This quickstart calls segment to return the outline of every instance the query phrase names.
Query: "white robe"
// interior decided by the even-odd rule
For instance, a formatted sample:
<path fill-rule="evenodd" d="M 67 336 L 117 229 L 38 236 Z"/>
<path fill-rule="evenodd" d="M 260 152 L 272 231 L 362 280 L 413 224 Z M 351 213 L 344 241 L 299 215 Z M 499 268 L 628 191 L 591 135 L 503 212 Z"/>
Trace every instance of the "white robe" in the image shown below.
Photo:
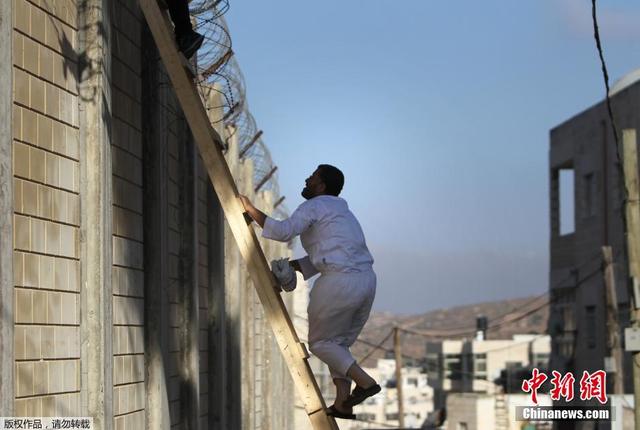
<path fill-rule="evenodd" d="M 262 234 L 266 238 L 281 241 L 288 241 L 298 235 L 308 256 L 300 260 L 303 275 L 306 280 L 320 271 L 321 275 L 311 292 L 308 309 L 309 323 L 309 350 L 328 365 L 333 377 L 347 379 L 346 372 L 355 361 L 349 350 L 359 334 L 368 318 L 375 295 L 376 277 L 372 269 L 373 259 L 368 250 L 361 227 L 343 198 L 324 195 L 308 200 L 300 205 L 288 219 L 279 222 L 267 216 Z"/>

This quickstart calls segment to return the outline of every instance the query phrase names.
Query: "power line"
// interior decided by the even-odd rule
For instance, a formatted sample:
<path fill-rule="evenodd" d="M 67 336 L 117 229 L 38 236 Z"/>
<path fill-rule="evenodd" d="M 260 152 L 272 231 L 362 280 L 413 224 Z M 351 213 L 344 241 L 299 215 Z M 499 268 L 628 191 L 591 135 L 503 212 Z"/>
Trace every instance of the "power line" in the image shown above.
<path fill-rule="evenodd" d="M 358 342 L 362 343 L 369 346 L 374 348 L 366 355 L 358 360 L 358 362 L 362 362 L 367 359 L 371 356 L 374 351 L 380 350 L 387 353 L 395 353 L 394 349 L 382 346 L 389 338 L 393 333 L 392 329 L 387 336 L 382 341 L 377 344 L 372 343 L 364 340 L 358 339 Z M 402 353 L 402 357 L 412 360 L 420 360 L 425 357 L 417 357 L 409 355 L 405 353 Z"/>
<path fill-rule="evenodd" d="M 366 345 L 373 347 L 373 349 L 366 355 L 357 361 L 362 362 L 371 356 L 375 351 L 380 350 L 387 352 L 393 352 L 393 349 L 385 348 L 381 346 L 390 338 L 393 333 L 392 329 L 378 345 L 362 339 L 357 339 L 357 341 Z M 522 313 L 517 317 L 500 323 L 488 328 L 487 330 L 496 328 L 502 325 L 520 320 L 538 311 L 551 303 L 547 301 L 539 306 L 524 313 Z M 408 329 L 401 327 L 397 327 L 402 331 L 406 333 L 426 337 L 428 338 L 452 336 L 454 334 L 436 335 L 431 332 L 417 331 L 412 329 Z M 474 333 L 468 330 L 464 332 L 460 332 L 460 334 L 472 334 Z M 412 359 L 418 359 L 420 358 L 404 355 L 402 355 Z"/>
<path fill-rule="evenodd" d="M 465 324 L 456 326 L 442 328 L 426 329 L 428 331 L 432 330 L 441 331 L 457 331 L 464 330 L 464 334 L 473 329 L 473 328 L 466 323 Z M 540 299 L 548 295 L 548 292 L 545 292 L 528 300 L 524 303 L 518 306 L 518 311 L 530 305 Z M 516 309 L 511 309 L 502 313 L 491 317 L 491 321 L 501 320 L 502 319 L 516 311 Z M 414 326 L 418 323 L 415 323 L 410 326 L 402 326 L 407 330 L 412 330 L 411 326 Z M 413 329 L 414 330 L 421 331 L 417 329 Z"/>
<path fill-rule="evenodd" d="M 481 351 L 477 351 L 478 354 L 483 354 L 506 350 L 520 347 L 526 344 L 531 344 L 537 340 L 543 338 L 547 334 L 538 334 L 532 338 L 517 342 L 506 345 L 496 347 Z M 406 359 L 413 360 L 420 360 L 425 358 L 423 357 L 418 357 L 404 353 L 402 353 L 402 357 Z M 389 353 L 393 353 L 395 351 L 390 348 L 378 347 L 378 349 L 382 350 Z M 472 375 L 475 374 L 472 372 L 465 372 L 461 370 L 456 370 L 456 372 L 461 373 Z M 492 382 L 487 380 L 483 380 L 481 381 Z M 367 344 L 374 345 L 367 342 Z"/>
<path fill-rule="evenodd" d="M 594 37 L 600 61 L 606 92 L 606 101 L 607 109 L 610 120 L 616 146 L 618 150 L 618 158 L 621 163 L 621 158 L 618 147 L 618 135 L 611 106 L 610 96 L 609 77 L 607 68 L 603 52 L 599 31 L 599 27 L 597 19 L 597 11 L 596 0 L 592 0 L 592 17 L 594 33 Z"/>
<path fill-rule="evenodd" d="M 399 329 L 407 333 L 429 338 L 474 334 L 476 330 L 475 328 L 470 328 L 465 331 L 454 333 L 439 333 L 436 331 L 420 331 L 399 327 Z M 497 324 L 491 325 L 487 328 L 487 331 L 496 329 L 497 328 L 520 320 L 529 316 L 547 306 L 553 301 L 547 299 L 544 303 L 530 310 L 523 312 L 522 311 L 514 317 L 501 321 Z"/>
<path fill-rule="evenodd" d="M 552 304 L 558 299 L 554 298 L 550 298 L 543 303 L 535 308 L 526 311 L 520 310 L 516 317 L 512 318 L 507 317 L 514 312 L 512 310 L 503 316 L 503 320 L 489 326 L 486 330 L 492 330 L 522 319 L 529 316 L 548 305 Z M 470 327 L 463 331 L 449 333 L 447 329 L 421 330 L 416 330 L 400 327 L 401 330 L 411 334 L 427 337 L 437 337 L 463 335 L 472 334 L 476 331 L 475 327 Z M 602 272 L 602 265 L 581 278 L 575 279 L 573 287 L 578 286 L 596 274 Z M 575 268 L 577 269 L 582 268 L 595 261 L 599 255 L 595 254 Z M 570 279 L 575 278 L 574 273 L 557 282 L 550 290 L 552 291 Z M 526 304 L 529 305 L 540 299 L 545 297 L 548 293 L 536 297 Z"/>
<path fill-rule="evenodd" d="M 451 332 L 447 329 L 433 330 L 416 330 L 399 326 L 400 331 L 410 334 L 430 338 L 440 338 L 452 336 L 472 335 L 476 332 L 476 327 L 470 327 L 465 330 L 455 332 Z M 519 314 L 512 318 L 504 319 L 488 327 L 487 331 L 496 329 L 521 320 L 536 313 L 545 307 L 557 302 L 558 298 L 550 298 L 534 308 L 524 311 L 520 310 Z M 362 362 L 369 358 L 375 351 L 380 350 L 389 353 L 394 352 L 393 349 L 386 348 L 382 346 L 393 334 L 393 330 L 390 330 L 388 334 L 378 344 L 374 344 L 363 339 L 357 339 L 356 341 L 372 347 L 370 351 L 357 361 Z M 582 277 L 574 280 L 573 288 L 578 286 L 598 273 L 602 272 L 601 264 L 597 269 L 593 270 Z M 577 269 L 584 267 L 593 262 L 599 256 L 596 254 L 580 264 Z M 575 278 L 575 274 L 572 274 L 558 282 L 551 289 L 552 291 L 570 279 Z M 527 302 L 527 306 L 546 296 L 547 292 Z M 402 354 L 404 357 L 416 360 L 420 358 Z M 514 311 L 510 311 L 504 315 L 506 317 Z M 616 256 L 620 255 L 619 251 Z"/>
<path fill-rule="evenodd" d="M 608 72 L 604 56 L 601 42 L 597 17 L 597 9 L 596 0 L 592 0 L 592 18 L 594 33 L 594 37 L 599 58 L 606 92 L 605 97 L 608 115 L 613 133 L 618 163 L 617 167 L 619 176 L 624 179 L 623 162 L 623 158 L 616 125 L 612 109 L 611 103 Z M 625 207 L 628 200 L 628 190 L 626 184 L 623 180 L 622 192 L 623 191 L 622 205 Z M 621 216 L 623 231 L 623 235 L 625 238 L 628 230 L 626 217 L 623 210 Z"/>
<path fill-rule="evenodd" d="M 438 337 L 457 336 L 474 334 L 476 330 L 475 326 L 460 326 L 435 329 L 418 330 L 400 326 L 402 330 L 410 334 L 421 335 L 425 337 Z M 492 329 L 504 325 L 510 321 L 514 321 L 514 319 L 508 317 L 518 311 L 519 316 L 523 314 L 530 315 L 532 312 L 522 310 L 527 307 L 546 296 L 550 293 L 546 292 L 524 303 L 518 310 L 511 310 L 491 319 L 494 321 L 499 321 L 487 329 Z M 575 268 L 577 270 L 588 265 L 593 263 L 599 257 L 599 253 L 595 253 Z M 566 282 L 575 278 L 575 275 L 572 273 L 558 282 L 549 289 L 552 290 L 559 287 Z M 590 274 L 582 279 L 575 280 L 574 286 L 577 286 L 595 273 L 591 272 Z M 551 298 L 540 306 L 535 309 L 538 310 L 549 304 L 553 303 L 555 299 Z M 508 318 L 508 321 L 501 321 L 499 320 Z M 599 267 L 596 273 L 602 269 Z"/>
<path fill-rule="evenodd" d="M 530 305 L 540 299 L 549 295 L 548 291 L 545 291 L 545 292 L 529 300 L 520 306 L 520 309 L 524 308 Z M 492 321 L 500 320 L 504 318 L 510 314 L 515 310 L 509 310 L 497 316 L 491 317 Z"/>
<path fill-rule="evenodd" d="M 514 318 L 508 320 L 504 320 L 494 325 L 487 326 L 487 331 L 494 330 L 503 326 L 514 322 L 519 321 L 531 315 L 548 306 L 552 303 L 552 300 L 547 300 L 543 303 L 537 307 L 522 313 L 518 316 Z"/>
<path fill-rule="evenodd" d="M 590 264 L 601 257 L 599 253 L 594 253 L 591 257 L 584 261 L 578 266 L 575 267 L 575 271 Z M 495 322 L 496 318 L 498 322 L 490 326 L 487 330 L 499 327 L 505 324 L 505 321 L 498 321 L 502 318 L 508 317 L 514 311 L 510 311 L 497 318 L 495 316 L 492 321 Z M 550 291 L 560 287 L 565 282 L 570 280 L 576 276 L 571 274 L 559 281 L 554 286 L 550 287 Z M 525 308 L 540 299 L 549 295 L 549 292 L 545 292 L 524 304 L 520 309 Z M 591 273 L 582 279 L 576 281 L 576 286 L 583 282 L 594 274 L 601 271 L 601 267 L 596 271 Z M 535 310 L 540 310 L 545 306 L 553 303 L 556 299 L 550 298 L 548 300 Z M 535 312 L 525 311 L 526 315 L 530 315 Z"/>
<path fill-rule="evenodd" d="M 359 362 L 363 362 L 367 359 L 376 351 L 380 349 L 384 349 L 382 346 L 391 336 L 393 334 L 393 330 L 390 330 L 389 332 L 382 341 L 377 344 L 373 344 L 368 342 L 361 339 L 357 339 L 358 342 L 366 344 L 373 347 L 373 349 L 363 357 L 358 360 Z"/>
<path fill-rule="evenodd" d="M 535 335 L 535 337 L 508 345 L 503 346 L 490 349 L 482 351 L 478 351 L 478 353 L 487 353 L 510 349 L 515 348 L 521 346 L 525 344 L 530 344 L 537 340 L 547 336 L 546 334 L 537 334 L 539 335 Z"/>
<path fill-rule="evenodd" d="M 501 346 L 478 352 L 481 353 L 486 353 L 509 349 L 517 347 L 525 344 L 534 342 L 536 340 L 546 336 L 546 334 L 536 334 L 535 337 L 508 345 Z M 381 350 L 388 353 L 392 353 L 395 351 L 391 348 L 388 348 L 373 344 L 366 341 L 360 341 L 363 343 L 375 347 L 375 350 Z M 411 355 L 407 354 L 403 352 L 402 354 L 403 358 L 407 358 L 411 360 L 420 360 L 425 357 L 418 357 Z M 357 361 L 362 361 L 369 357 L 366 357 Z M 510 341 L 508 338 L 501 341 Z"/>

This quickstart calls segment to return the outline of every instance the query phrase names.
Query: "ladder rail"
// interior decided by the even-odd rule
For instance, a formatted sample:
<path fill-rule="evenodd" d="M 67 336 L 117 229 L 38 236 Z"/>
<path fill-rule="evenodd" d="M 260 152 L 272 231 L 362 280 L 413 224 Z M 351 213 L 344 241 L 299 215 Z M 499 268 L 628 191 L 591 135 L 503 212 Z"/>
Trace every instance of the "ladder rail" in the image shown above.
<path fill-rule="evenodd" d="M 176 95 L 185 115 L 215 191 L 264 309 L 265 315 L 269 322 L 314 430 L 338 430 L 335 419 L 326 414 L 326 406 L 312 371 L 306 359 L 308 355 L 295 330 L 280 294 L 276 292 L 277 283 L 270 269 L 253 227 L 247 224 L 244 215 L 244 210 L 238 198 L 238 190 L 228 165 L 221 150 L 224 144 L 221 138 L 212 126 L 196 86 L 183 64 L 183 56 L 178 52 L 173 37 L 173 32 L 166 22 L 166 12 L 160 10 L 156 0 L 138 0 L 175 90 Z"/>

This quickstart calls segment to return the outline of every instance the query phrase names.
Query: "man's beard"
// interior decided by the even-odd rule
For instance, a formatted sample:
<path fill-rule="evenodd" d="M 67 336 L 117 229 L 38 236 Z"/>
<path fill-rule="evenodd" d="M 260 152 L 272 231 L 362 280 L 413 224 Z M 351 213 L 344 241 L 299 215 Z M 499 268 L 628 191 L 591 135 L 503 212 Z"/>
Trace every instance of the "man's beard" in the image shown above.
<path fill-rule="evenodd" d="M 301 194 L 303 198 L 307 199 L 307 200 L 312 198 L 313 196 L 312 192 L 311 191 L 308 187 L 306 187 L 302 190 Z"/>

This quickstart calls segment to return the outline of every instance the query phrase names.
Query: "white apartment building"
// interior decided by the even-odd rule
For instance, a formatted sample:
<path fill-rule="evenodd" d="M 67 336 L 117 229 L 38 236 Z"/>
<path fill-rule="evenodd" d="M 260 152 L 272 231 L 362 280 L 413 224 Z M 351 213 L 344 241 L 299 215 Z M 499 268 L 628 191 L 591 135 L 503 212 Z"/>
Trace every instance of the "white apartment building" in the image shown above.
<path fill-rule="evenodd" d="M 498 340 L 482 340 L 478 339 L 446 340 L 427 343 L 427 365 L 429 385 L 434 388 L 434 405 L 436 409 L 445 408 L 447 394 L 451 392 L 458 392 L 495 394 L 497 385 L 493 382 L 500 376 L 502 370 L 532 367 L 547 369 L 550 351 L 550 337 L 546 335 L 514 335 L 512 339 Z"/>

